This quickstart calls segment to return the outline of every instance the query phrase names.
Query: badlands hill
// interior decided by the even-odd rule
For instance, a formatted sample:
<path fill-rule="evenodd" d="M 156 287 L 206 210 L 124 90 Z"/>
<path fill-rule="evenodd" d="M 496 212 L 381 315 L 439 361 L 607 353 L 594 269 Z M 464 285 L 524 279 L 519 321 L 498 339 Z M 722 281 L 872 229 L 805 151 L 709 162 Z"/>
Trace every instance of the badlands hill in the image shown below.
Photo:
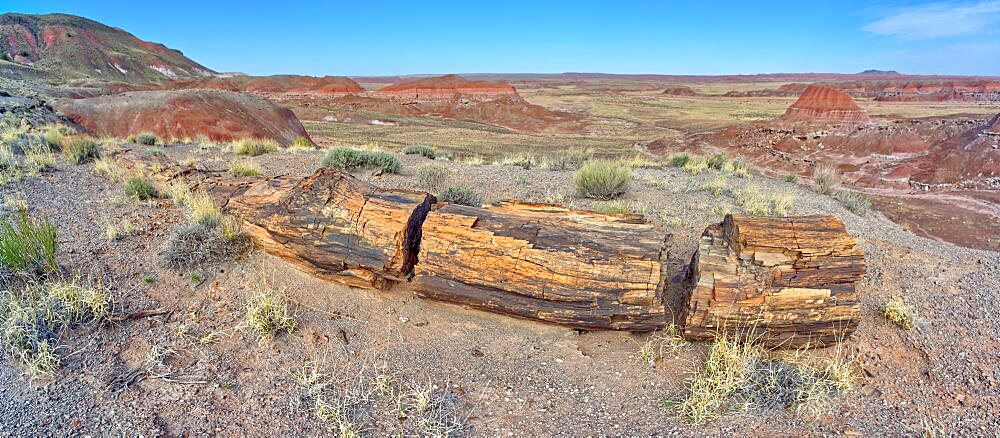
<path fill-rule="evenodd" d="M 248 76 L 238 75 L 227 77 L 216 77 L 176 81 L 166 84 L 164 88 L 175 89 L 210 89 L 266 93 L 301 93 L 334 94 L 359 93 L 366 91 L 359 84 L 350 78 L 339 76 L 327 76 L 319 77 L 296 75 Z"/>
<path fill-rule="evenodd" d="M 47 73 L 64 82 L 75 79 L 90 79 L 136 83 L 162 82 L 179 79 L 212 76 L 214 72 L 184 56 L 181 52 L 157 43 L 144 41 L 125 31 L 84 18 L 65 14 L 32 15 L 10 13 L 0 15 L 0 57 L 10 62 L 24 66 L 30 66 Z"/>
<path fill-rule="evenodd" d="M 247 137 L 273 138 L 286 146 L 297 137 L 309 137 L 302 125 L 290 110 L 260 97 L 249 94 L 210 90 L 183 90 L 179 91 L 141 91 L 80 99 L 64 99 L 56 101 L 53 107 L 89 132 L 97 135 L 121 137 L 144 132 L 151 132 L 164 139 L 192 138 L 203 135 L 214 141 L 230 141 Z"/>
<path fill-rule="evenodd" d="M 386 86 L 377 92 L 379 97 L 402 100 L 428 100 L 451 99 L 461 96 L 466 98 L 478 100 L 491 100 L 501 97 L 519 97 L 514 87 L 506 83 L 481 81 L 469 81 L 461 76 L 453 74 L 443 76 L 410 80 Z"/>
<path fill-rule="evenodd" d="M 791 105 L 782 117 L 782 121 L 797 122 L 841 122 L 852 123 L 865 122 L 869 120 L 867 113 L 857 105 L 850 95 L 834 88 L 818 85 L 809 85 L 796 102 Z"/>

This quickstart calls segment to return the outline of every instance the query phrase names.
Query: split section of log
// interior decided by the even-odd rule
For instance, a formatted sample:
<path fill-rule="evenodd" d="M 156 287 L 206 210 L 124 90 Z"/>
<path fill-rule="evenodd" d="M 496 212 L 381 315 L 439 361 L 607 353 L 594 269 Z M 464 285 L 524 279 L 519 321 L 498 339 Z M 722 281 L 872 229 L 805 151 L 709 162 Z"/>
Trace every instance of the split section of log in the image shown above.
<path fill-rule="evenodd" d="M 303 179 L 274 178 L 251 185 L 232 194 L 225 206 L 225 211 L 243 220 L 247 232 L 256 244 L 266 251 L 284 258 L 316 276 L 353 286 L 387 289 L 393 281 L 405 280 L 412 273 L 421 236 L 421 225 L 435 198 L 424 192 L 380 189 L 336 170 L 322 169 Z"/>
<path fill-rule="evenodd" d="M 863 252 L 838 218 L 826 215 L 783 218 L 762 218 L 727 215 L 723 223 L 708 227 L 702 236 L 688 273 L 690 295 L 683 319 L 685 337 L 698 340 L 711 339 L 721 331 L 740 336 L 750 336 L 770 347 L 793 348 L 805 345 L 820 346 L 838 342 L 856 329 L 861 316 L 856 287 L 866 270 Z"/>
<path fill-rule="evenodd" d="M 570 210 L 560 206 L 506 202 L 483 209 L 452 204 L 438 205 L 427 214 L 414 280 L 418 296 L 531 319 L 589 329 L 613 329 L 643 331 L 662 329 L 666 322 L 663 292 L 668 280 L 665 270 L 670 236 L 646 223 L 638 215 L 608 215 Z"/>

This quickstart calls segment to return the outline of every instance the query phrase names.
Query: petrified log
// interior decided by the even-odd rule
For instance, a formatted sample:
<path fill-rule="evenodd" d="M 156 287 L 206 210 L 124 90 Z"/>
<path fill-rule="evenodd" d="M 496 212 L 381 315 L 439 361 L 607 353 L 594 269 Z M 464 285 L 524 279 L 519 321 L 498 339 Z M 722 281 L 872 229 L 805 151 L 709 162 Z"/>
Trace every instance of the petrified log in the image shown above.
<path fill-rule="evenodd" d="M 506 202 L 484 208 L 478 208 L 452 204 L 436 205 L 426 216 L 417 264 L 414 273 L 415 288 L 418 296 L 531 319 L 583 328 L 649 331 L 663 328 L 666 322 L 663 292 L 669 280 L 665 270 L 670 236 L 644 222 L 640 215 L 609 215 L 571 210 L 553 205 Z"/>
<path fill-rule="evenodd" d="M 435 199 L 432 195 L 415 191 L 380 189 L 336 170 L 322 169 L 303 179 L 275 178 L 251 185 L 227 200 L 225 211 L 243 220 L 247 232 L 255 243 L 266 251 L 284 258 L 316 276 L 353 286 L 387 289 L 394 281 L 406 279 L 412 272 L 421 235 L 421 224 Z"/>
<path fill-rule="evenodd" d="M 690 295 L 683 319 L 685 337 L 698 340 L 711 339 L 721 331 L 740 336 L 750 336 L 771 347 L 819 346 L 838 342 L 856 329 L 861 315 L 855 284 L 865 275 L 864 254 L 837 217 L 823 215 L 785 218 L 758 218 L 727 215 L 722 223 L 708 227 L 703 235 L 688 272 Z"/>

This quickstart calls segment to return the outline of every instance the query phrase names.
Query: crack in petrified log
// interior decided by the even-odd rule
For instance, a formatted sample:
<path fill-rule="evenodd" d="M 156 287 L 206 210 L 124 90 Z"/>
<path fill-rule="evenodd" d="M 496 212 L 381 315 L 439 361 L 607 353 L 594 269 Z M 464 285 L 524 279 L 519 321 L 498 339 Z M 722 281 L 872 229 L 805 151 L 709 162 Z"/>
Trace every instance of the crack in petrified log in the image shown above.
<path fill-rule="evenodd" d="M 856 284 L 865 274 L 864 254 L 839 219 L 832 216 L 809 216 L 790 218 L 758 218 L 727 215 L 723 223 L 707 227 L 691 263 L 687 279 L 690 293 L 684 319 L 684 336 L 694 339 L 711 339 L 720 331 L 757 338 L 767 346 L 791 348 L 807 344 L 824 345 L 837 342 L 855 330 L 860 319 L 860 307 L 857 297 Z"/>

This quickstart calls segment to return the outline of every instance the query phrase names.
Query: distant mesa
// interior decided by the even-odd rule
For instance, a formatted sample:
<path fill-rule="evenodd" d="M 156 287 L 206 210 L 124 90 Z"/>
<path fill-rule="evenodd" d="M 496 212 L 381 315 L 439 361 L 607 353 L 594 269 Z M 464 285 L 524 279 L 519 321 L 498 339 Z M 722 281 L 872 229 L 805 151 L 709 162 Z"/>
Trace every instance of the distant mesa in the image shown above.
<path fill-rule="evenodd" d="M 63 99 L 53 102 L 54 108 L 91 133 L 98 135 L 120 137 L 145 132 L 151 132 L 164 139 L 194 138 L 203 135 L 214 141 L 230 141 L 247 137 L 272 138 L 286 146 L 299 137 L 309 137 L 301 123 L 288 108 L 273 103 L 263 98 L 247 94 L 213 90 L 181 90 L 177 91 L 140 91 L 80 99 Z"/>
<path fill-rule="evenodd" d="M 837 89 L 820 85 L 809 85 L 800 96 L 797 101 L 792 104 L 781 118 L 781 120 L 791 122 L 849 123 L 861 123 L 868 122 L 869 118 L 866 112 L 858 106 L 852 97 L 846 93 Z"/>
<path fill-rule="evenodd" d="M 309 76 L 291 75 L 253 76 L 238 75 L 240 76 L 216 77 L 182 81 L 176 81 L 166 84 L 167 89 L 214 89 L 221 90 L 266 93 L 338 94 L 359 93 L 366 91 L 358 83 L 348 77 L 332 76 L 315 77 Z"/>
<path fill-rule="evenodd" d="M 694 90 L 689 87 L 685 86 L 673 86 L 665 89 L 661 94 L 665 95 L 674 96 L 694 96 L 697 94 Z"/>
<path fill-rule="evenodd" d="M 890 76 L 902 76 L 899 72 L 892 70 L 885 70 L 869 69 L 861 72 L 858 74 L 865 75 L 869 75 Z"/>
<path fill-rule="evenodd" d="M 179 51 L 165 47 L 161 44 L 144 41 L 123 30 L 80 17 L 62 14 L 35 15 L 8 13 L 0 16 L 0 54 L 5 59 L 24 66 L 30 66 L 64 81 L 76 79 L 89 79 L 133 83 L 146 83 L 213 76 L 215 72 L 187 58 Z"/>
<path fill-rule="evenodd" d="M 484 101 L 492 100 L 502 97 L 520 98 L 513 85 L 501 82 L 469 81 L 457 74 L 450 74 L 444 76 L 414 79 L 386 86 L 375 93 L 377 97 L 399 100 L 406 100 L 421 101 L 453 99 L 460 96 L 471 100 Z"/>

